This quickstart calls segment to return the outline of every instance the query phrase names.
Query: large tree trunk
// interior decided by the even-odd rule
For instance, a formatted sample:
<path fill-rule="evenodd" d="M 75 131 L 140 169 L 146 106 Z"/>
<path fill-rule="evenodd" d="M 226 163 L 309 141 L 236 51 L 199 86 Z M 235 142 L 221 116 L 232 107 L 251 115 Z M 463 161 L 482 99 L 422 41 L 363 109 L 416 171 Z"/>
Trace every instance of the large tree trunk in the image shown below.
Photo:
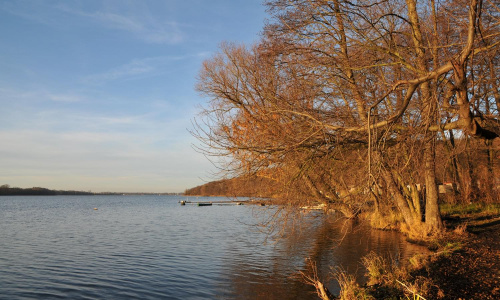
<path fill-rule="evenodd" d="M 424 150 L 424 158 L 425 178 L 426 194 L 425 217 L 425 222 L 430 232 L 442 231 L 443 226 L 439 209 L 438 197 L 439 193 L 438 188 L 436 183 L 435 168 L 435 147 L 433 142 L 427 144 Z"/>
<path fill-rule="evenodd" d="M 443 228 L 439 209 L 438 198 L 438 189 L 436 181 L 435 166 L 435 146 L 436 134 L 427 130 L 430 126 L 434 125 L 436 118 L 437 102 L 431 94 L 429 81 L 421 84 L 421 93 L 423 108 L 421 113 L 424 121 L 425 130 L 424 149 L 424 175 L 426 191 L 425 196 L 426 201 L 425 210 L 425 220 L 428 230 L 432 232 L 440 232 Z M 429 72 L 427 64 L 422 35 L 415 0 L 407 0 L 408 14 L 412 28 L 414 47 L 417 58 L 417 69 L 424 74 Z"/>

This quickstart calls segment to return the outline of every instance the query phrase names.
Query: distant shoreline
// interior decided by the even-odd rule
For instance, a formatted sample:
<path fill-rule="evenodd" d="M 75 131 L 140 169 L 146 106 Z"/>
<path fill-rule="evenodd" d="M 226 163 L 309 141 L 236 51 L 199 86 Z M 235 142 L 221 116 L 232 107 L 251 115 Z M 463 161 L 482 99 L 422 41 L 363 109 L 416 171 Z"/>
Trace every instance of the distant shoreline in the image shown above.
<path fill-rule="evenodd" d="M 82 191 L 64 190 L 53 190 L 41 187 L 23 188 L 15 187 L 11 187 L 7 185 L 2 185 L 0 188 L 0 196 L 60 196 L 76 195 L 80 196 L 109 195 L 168 195 L 183 195 L 183 193 L 154 193 L 134 192 L 130 193 L 116 192 L 101 192 L 97 193 L 89 191 L 89 192 Z"/>

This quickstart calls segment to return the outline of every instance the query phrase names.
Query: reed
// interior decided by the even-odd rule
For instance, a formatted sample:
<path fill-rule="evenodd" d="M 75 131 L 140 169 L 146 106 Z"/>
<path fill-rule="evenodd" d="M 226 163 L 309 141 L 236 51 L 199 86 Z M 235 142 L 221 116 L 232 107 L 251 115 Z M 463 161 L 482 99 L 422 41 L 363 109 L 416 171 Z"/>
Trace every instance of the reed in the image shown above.
<path fill-rule="evenodd" d="M 387 260 L 373 252 L 370 252 L 369 254 L 362 258 L 362 263 L 367 270 L 367 274 L 369 279 L 369 285 L 377 284 L 383 282 L 385 276 L 393 271 L 388 264 Z"/>
<path fill-rule="evenodd" d="M 343 270 L 339 269 L 334 273 L 334 277 L 340 285 L 340 293 L 337 299 L 344 300 L 356 300 L 361 299 L 370 300 L 375 298 L 368 294 L 365 288 L 359 286 L 354 276 L 350 274 L 346 274 L 348 273 Z"/>

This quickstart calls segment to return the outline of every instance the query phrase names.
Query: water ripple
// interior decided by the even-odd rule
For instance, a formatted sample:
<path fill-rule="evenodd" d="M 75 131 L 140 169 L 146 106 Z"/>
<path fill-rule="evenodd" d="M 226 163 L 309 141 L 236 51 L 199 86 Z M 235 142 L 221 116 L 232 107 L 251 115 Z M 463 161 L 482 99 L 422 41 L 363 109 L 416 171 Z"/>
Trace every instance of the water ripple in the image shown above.
<path fill-rule="evenodd" d="M 324 267 L 321 271 L 328 272 L 331 264 L 337 262 L 349 268 L 359 268 L 359 258 L 372 249 L 392 255 L 406 255 L 415 251 L 397 236 L 390 233 L 355 232 L 341 246 L 332 244 L 339 229 L 329 224 L 319 224 L 315 230 L 301 235 L 292 235 L 275 245 L 263 244 L 265 236 L 247 224 L 257 223 L 249 206 L 223 206 L 211 207 L 181 206 L 176 203 L 183 198 L 167 197 L 123 197 L 119 196 L 91 197 L 60 197 L 0 197 L 0 299 L 285 299 L 315 299 L 312 288 L 290 277 L 304 266 L 304 257 L 317 257 Z"/>

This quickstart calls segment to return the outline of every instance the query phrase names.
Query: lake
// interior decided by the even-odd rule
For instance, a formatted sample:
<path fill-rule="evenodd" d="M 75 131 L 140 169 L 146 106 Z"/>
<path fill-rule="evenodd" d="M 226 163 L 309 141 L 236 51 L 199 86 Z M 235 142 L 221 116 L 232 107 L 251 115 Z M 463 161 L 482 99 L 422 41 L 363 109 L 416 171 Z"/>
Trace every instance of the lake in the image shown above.
<path fill-rule="evenodd" d="M 296 274 L 305 267 L 306 257 L 315 261 L 322 275 L 326 277 L 331 267 L 339 266 L 352 273 L 356 273 L 362 283 L 364 270 L 359 259 L 371 251 L 393 258 L 404 258 L 425 250 L 421 247 L 407 243 L 402 236 L 394 232 L 377 231 L 342 221 L 332 221 L 332 217 L 325 219 L 314 213 L 306 215 L 300 223 L 306 226 L 284 226 L 279 239 L 270 239 L 264 227 L 258 225 L 263 219 L 262 215 L 272 213 L 276 208 L 251 205 L 181 206 L 178 202 L 187 197 L 175 196 L 5 196 L 0 198 L 0 299 L 317 299 L 314 288 L 303 283 Z M 217 201 L 226 199 L 201 197 L 196 201 Z M 331 279 L 327 285 L 334 292 L 339 289 Z"/>

